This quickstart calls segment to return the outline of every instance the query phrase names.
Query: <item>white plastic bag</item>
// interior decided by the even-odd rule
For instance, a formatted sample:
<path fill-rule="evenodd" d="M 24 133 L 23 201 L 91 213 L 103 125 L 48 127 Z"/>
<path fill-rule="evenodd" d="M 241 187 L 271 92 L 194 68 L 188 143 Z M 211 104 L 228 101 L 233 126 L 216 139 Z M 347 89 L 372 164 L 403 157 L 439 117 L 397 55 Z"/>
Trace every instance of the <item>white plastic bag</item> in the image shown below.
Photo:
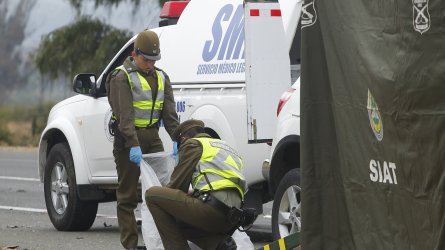
<path fill-rule="evenodd" d="M 166 186 L 170 180 L 171 175 L 176 165 L 176 161 L 173 156 L 173 152 L 160 152 L 156 153 L 148 154 L 143 155 L 143 159 L 151 166 L 159 180 L 162 186 Z"/>
<path fill-rule="evenodd" d="M 149 187 L 156 186 L 161 186 L 161 185 L 155 173 L 151 167 L 143 159 L 140 166 L 141 172 L 141 176 L 142 196 L 143 202 L 141 205 L 142 229 L 142 235 L 147 249 L 160 250 L 164 249 L 161 239 L 155 224 L 152 216 L 146 204 L 145 197 L 145 192 Z"/>
<path fill-rule="evenodd" d="M 236 231 L 232 234 L 232 238 L 235 240 L 237 247 L 237 249 L 244 250 L 248 250 L 255 249 L 255 248 L 249 237 L 246 233 L 247 232 L 242 232 L 238 230 L 234 230 Z"/>
<path fill-rule="evenodd" d="M 147 189 L 153 186 L 165 186 L 170 181 L 170 177 L 176 164 L 176 163 L 171 152 L 158 152 L 160 153 L 148 154 L 143 155 L 143 159 L 140 166 L 141 172 L 141 180 L 142 196 L 143 202 L 141 206 L 142 228 L 142 234 L 146 247 L 151 250 L 160 250 L 164 249 L 161 239 L 151 214 L 146 204 L 145 197 L 145 193 Z"/>

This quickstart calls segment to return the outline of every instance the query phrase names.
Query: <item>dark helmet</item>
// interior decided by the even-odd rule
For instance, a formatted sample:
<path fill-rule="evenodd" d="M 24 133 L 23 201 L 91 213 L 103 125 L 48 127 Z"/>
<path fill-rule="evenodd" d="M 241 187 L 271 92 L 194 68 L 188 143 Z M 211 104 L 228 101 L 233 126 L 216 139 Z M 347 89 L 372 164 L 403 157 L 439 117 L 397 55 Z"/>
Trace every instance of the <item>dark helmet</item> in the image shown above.
<path fill-rule="evenodd" d="M 161 59 L 159 38 L 156 33 L 152 31 L 146 30 L 144 31 L 139 33 L 135 41 L 134 45 L 134 49 L 137 53 L 142 55 L 146 58 L 150 60 L 159 60 Z"/>
<path fill-rule="evenodd" d="M 179 141 L 182 134 L 183 134 L 192 128 L 197 127 L 205 128 L 204 127 L 204 122 L 200 120 L 195 119 L 191 119 L 185 121 L 178 126 L 173 133 L 172 138 L 173 141 Z"/>

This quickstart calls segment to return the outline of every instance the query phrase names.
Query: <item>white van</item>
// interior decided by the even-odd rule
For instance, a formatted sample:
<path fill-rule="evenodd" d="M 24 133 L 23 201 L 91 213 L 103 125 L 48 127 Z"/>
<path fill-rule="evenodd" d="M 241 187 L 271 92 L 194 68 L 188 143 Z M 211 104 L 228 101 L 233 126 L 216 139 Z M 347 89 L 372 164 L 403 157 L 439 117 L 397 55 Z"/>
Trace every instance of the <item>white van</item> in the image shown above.
<path fill-rule="evenodd" d="M 244 158 L 244 173 L 249 184 L 249 191 L 246 197 L 246 205 L 262 212 L 262 204 L 270 200 L 269 187 L 261 172 L 263 159 L 268 157 L 270 147 L 265 143 L 249 144 L 246 99 L 244 45 L 244 9 L 242 0 L 220 0 L 216 1 L 195 0 L 188 2 L 168 2 L 168 8 L 161 11 L 161 17 L 167 18 L 160 22 L 168 25 L 153 29 L 160 37 L 162 59 L 155 64 L 169 75 L 173 88 L 177 111 L 181 121 L 193 118 L 203 120 L 210 135 L 224 140 L 235 147 Z M 80 94 L 62 101 L 54 106 L 49 115 L 47 125 L 42 134 L 39 146 L 39 170 L 40 178 L 44 185 L 46 205 L 52 223 L 59 230 L 86 230 L 90 228 L 96 216 L 98 203 L 116 200 L 115 189 L 117 185 L 117 176 L 112 151 L 113 137 L 110 132 L 109 124 L 111 117 L 111 111 L 106 95 L 105 84 L 106 76 L 130 55 L 135 37 L 132 37 L 116 55 L 98 78 L 91 74 L 79 74 L 74 81 L 81 80 L 82 86 L 74 86 L 74 90 Z M 161 127 L 160 132 L 164 147 L 168 152 L 172 147 L 172 143 L 165 130 Z M 277 89 L 270 99 L 274 104 L 285 89 Z M 290 86 L 290 81 L 282 83 Z"/>

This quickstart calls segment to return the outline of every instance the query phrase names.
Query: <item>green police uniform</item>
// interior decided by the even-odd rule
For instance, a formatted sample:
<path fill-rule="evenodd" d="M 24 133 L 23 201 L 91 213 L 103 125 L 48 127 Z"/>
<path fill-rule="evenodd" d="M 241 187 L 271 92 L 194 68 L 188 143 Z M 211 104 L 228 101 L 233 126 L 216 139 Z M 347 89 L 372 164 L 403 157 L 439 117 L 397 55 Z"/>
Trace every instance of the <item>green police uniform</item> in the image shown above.
<path fill-rule="evenodd" d="M 217 151 L 228 153 L 221 148 L 216 149 L 205 145 L 209 140 L 220 142 L 227 146 L 223 141 L 211 139 L 209 135 L 201 133 L 183 143 L 180 147 L 178 164 L 172 174 L 170 183 L 165 187 L 152 187 L 146 191 L 146 201 L 157 227 L 164 245 L 165 249 L 189 249 L 187 240 L 191 241 L 203 249 L 215 249 L 219 243 L 228 237 L 227 233 L 235 226 L 228 221 L 226 214 L 218 209 L 188 194 L 190 184 L 197 190 L 208 191 L 208 182 L 200 182 L 205 179 L 202 175 L 203 172 L 211 173 L 215 167 L 208 163 L 214 160 L 220 164 L 226 165 L 216 158 L 220 155 Z M 224 178 L 212 179 L 212 175 L 208 173 L 209 181 L 215 191 L 210 191 L 212 195 L 230 207 L 241 207 L 242 197 L 246 189 L 246 184 L 240 171 L 242 167 L 242 159 L 236 154 L 229 153 L 226 158 L 230 165 L 236 162 L 239 171 L 235 171 L 238 178 L 234 178 L 239 185 L 232 183 L 220 183 L 228 180 Z"/>
<path fill-rule="evenodd" d="M 138 234 L 134 211 L 138 204 L 137 189 L 140 172 L 139 167 L 129 159 L 129 152 L 131 147 L 136 146 L 140 146 L 143 154 L 163 151 L 163 144 L 158 135 L 159 125 L 159 121 L 162 119 L 166 129 L 171 137 L 178 124 L 178 118 L 175 108 L 173 93 L 168 76 L 165 73 L 158 69 L 148 72 L 144 72 L 138 68 L 130 56 L 124 62 L 122 67 L 111 74 L 110 79 L 106 84 L 109 102 L 118 125 L 115 133 L 113 149 L 113 153 L 115 160 L 119 185 L 116 191 L 117 201 L 117 214 L 119 226 L 121 234 L 121 243 L 126 248 L 132 248 L 137 246 L 138 240 Z M 159 96 L 163 94 L 162 104 L 154 108 L 151 117 L 146 117 L 146 119 L 141 119 L 139 112 L 134 106 L 135 94 L 135 84 L 129 75 L 135 76 L 130 72 L 137 72 L 137 76 L 141 79 L 144 85 L 149 84 L 143 88 L 149 88 L 152 96 L 151 101 L 155 102 L 160 99 Z"/>

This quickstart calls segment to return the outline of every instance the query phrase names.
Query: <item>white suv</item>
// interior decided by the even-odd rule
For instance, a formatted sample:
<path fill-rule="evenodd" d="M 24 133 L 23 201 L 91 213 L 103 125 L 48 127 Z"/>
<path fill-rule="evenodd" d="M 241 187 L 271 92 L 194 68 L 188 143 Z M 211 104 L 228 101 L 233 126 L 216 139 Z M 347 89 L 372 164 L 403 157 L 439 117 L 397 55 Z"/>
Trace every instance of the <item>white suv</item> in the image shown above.
<path fill-rule="evenodd" d="M 279 55 L 288 54 L 286 50 L 290 48 L 291 64 L 297 64 L 297 59 L 291 55 L 297 55 L 299 36 L 295 35 L 298 21 L 299 8 L 289 7 L 299 5 L 295 0 L 280 0 L 286 6 L 281 9 L 292 10 L 296 13 L 287 12 L 287 18 L 280 19 L 286 24 L 288 46 L 275 47 L 273 53 L 265 53 L 259 48 L 260 56 L 254 56 L 257 46 L 256 42 L 262 45 L 277 44 L 281 40 L 253 39 L 245 41 L 244 22 L 249 19 L 264 22 L 272 19 L 275 25 L 280 24 L 275 17 L 266 13 L 282 14 L 269 2 L 269 13 L 263 5 L 246 15 L 243 0 L 221 0 L 217 1 L 196 0 L 192 1 L 171 1 L 168 8 L 161 12 L 161 17 L 166 18 L 166 25 L 152 30 L 158 34 L 162 50 L 162 59 L 155 64 L 168 74 L 173 88 L 177 112 L 181 121 L 193 118 L 203 120 L 206 126 L 205 130 L 213 137 L 222 139 L 235 147 L 243 157 L 244 165 L 243 172 L 249 185 L 249 190 L 245 197 L 245 206 L 255 208 L 262 214 L 262 205 L 271 199 L 267 182 L 261 172 L 261 165 L 264 158 L 268 157 L 270 147 L 264 143 L 250 143 L 250 135 L 257 135 L 257 119 L 248 120 L 247 92 L 258 88 L 248 88 L 247 80 L 258 79 L 264 82 L 263 86 L 269 86 L 272 82 L 277 95 L 272 91 L 264 91 L 258 94 L 267 94 L 267 98 L 251 98 L 260 101 L 260 105 L 254 107 L 267 117 L 264 124 L 269 125 L 273 115 L 273 105 L 268 102 L 279 96 L 281 88 L 277 87 L 281 82 L 287 88 L 288 79 L 287 74 L 276 74 L 265 82 L 261 74 L 270 77 L 270 71 L 262 69 L 261 63 L 270 61 L 264 59 L 266 54 L 274 59 Z M 108 75 L 127 58 L 133 49 L 134 36 L 119 51 L 99 76 L 87 73 L 77 75 L 73 82 L 73 90 L 79 94 L 56 104 L 50 112 L 47 125 L 42 133 L 39 148 L 39 176 L 44 185 L 45 201 L 49 216 L 54 226 L 59 230 L 86 230 L 90 228 L 96 216 L 98 203 L 116 200 L 115 190 L 117 186 L 118 180 L 112 153 L 112 143 L 114 138 L 110 130 L 111 111 L 104 86 Z M 282 156 L 298 149 L 298 144 L 282 152 L 279 142 L 272 157 L 271 180 L 273 192 L 277 191 L 279 180 L 291 169 L 297 167 L 297 159 L 292 160 L 290 165 L 287 159 L 281 160 Z M 163 141 L 165 150 L 172 148 L 172 142 L 161 123 L 160 137 Z M 262 34 L 270 34 L 265 30 L 278 31 L 273 25 L 261 25 Z M 289 108 L 293 104 L 283 106 L 282 113 Z M 257 18 L 256 13 L 260 10 L 263 17 Z M 259 80 L 250 82 L 258 87 Z M 246 62 L 249 57 L 251 66 Z M 256 73 L 250 73 L 254 68 Z"/>
<path fill-rule="evenodd" d="M 284 93 L 280 99 L 277 110 L 277 123 L 276 132 L 272 143 L 270 159 L 266 160 L 263 165 L 263 174 L 269 181 L 270 192 L 274 195 L 274 199 L 272 213 L 272 231 L 274 239 L 278 239 L 301 230 L 300 183 L 299 160 L 300 138 L 299 140 L 300 130 L 300 78 L 298 78 L 291 88 Z"/>
<path fill-rule="evenodd" d="M 172 1 L 166 13 L 161 11 L 161 16 L 165 15 L 172 24 L 153 29 L 158 35 L 162 49 L 162 59 L 155 64 L 168 74 L 173 88 L 177 112 L 181 121 L 193 118 L 203 120 L 206 126 L 205 131 L 214 137 L 223 139 L 235 147 L 243 157 L 244 165 L 243 172 L 249 185 L 249 190 L 245 197 L 245 206 L 255 208 L 261 213 L 263 204 L 271 199 L 266 181 L 261 172 L 262 160 L 268 156 L 269 146 L 264 143 L 249 144 L 248 128 L 256 127 L 256 120 L 249 121 L 247 115 L 247 93 L 246 72 L 253 68 L 261 69 L 257 63 L 264 60 L 264 53 L 250 61 L 255 67 L 245 67 L 248 56 L 244 57 L 245 44 L 243 22 L 251 17 L 244 15 L 244 2 L 240 0 L 221 0 L 217 1 L 195 0 L 187 3 L 183 1 Z M 87 73 L 77 75 L 73 82 L 73 90 L 79 94 L 56 104 L 50 112 L 47 125 L 42 133 L 39 148 L 39 176 L 44 185 L 45 201 L 49 216 L 54 226 L 59 230 L 86 230 L 90 228 L 95 219 L 99 202 L 116 201 L 115 191 L 118 180 L 112 153 L 113 136 L 110 130 L 111 111 L 104 86 L 108 75 L 127 58 L 133 49 L 134 36 L 115 56 L 99 76 Z M 167 150 L 172 148 L 172 142 L 161 123 L 160 136 Z M 270 99 L 261 99 L 261 113 L 268 114 L 273 118 L 273 111 L 268 113 Z M 272 76 L 277 83 L 288 82 L 286 74 Z M 296 15 L 289 13 L 288 18 L 297 23 Z M 268 55 L 276 59 L 279 49 Z M 272 44 L 269 40 L 255 39 L 263 43 Z M 182 14 L 177 14 L 180 4 L 183 9 Z M 274 26 L 264 25 L 262 31 Z M 262 80 L 258 74 L 248 74 Z M 256 70 L 270 76 L 268 71 Z M 288 4 L 295 4 L 294 0 L 288 0 Z M 273 96 L 271 92 L 266 92 L 269 98 Z M 297 38 L 289 41 L 297 44 Z M 278 88 L 277 98 L 282 88 Z M 251 48 L 257 48 L 250 42 Z M 280 46 L 284 51 L 287 46 Z M 265 15 L 266 19 L 273 16 Z M 275 24 L 277 19 L 273 18 Z"/>

